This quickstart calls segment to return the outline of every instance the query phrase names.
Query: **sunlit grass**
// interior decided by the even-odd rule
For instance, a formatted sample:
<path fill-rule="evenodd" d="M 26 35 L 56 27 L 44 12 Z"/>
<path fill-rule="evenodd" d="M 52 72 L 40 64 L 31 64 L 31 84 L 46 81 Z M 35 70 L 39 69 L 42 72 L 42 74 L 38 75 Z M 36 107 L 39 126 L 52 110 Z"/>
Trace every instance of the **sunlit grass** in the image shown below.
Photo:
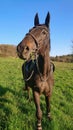
<path fill-rule="evenodd" d="M 27 99 L 27 92 L 23 92 L 22 87 L 23 89 L 24 84 L 22 75 L 21 68 L 23 61 L 20 60 L 15 58 L 0 58 L 0 130 L 35 130 L 36 126 L 35 107 L 33 100 L 32 91 L 31 94 L 32 100 L 30 103 Z M 46 108 L 45 99 L 43 95 L 41 97 L 41 106 L 43 113 L 43 117 L 42 122 L 43 130 L 73 130 L 73 63 L 65 63 L 55 62 L 55 65 L 56 69 L 54 74 L 55 82 L 55 83 L 52 96 L 51 99 L 51 110 L 52 118 L 53 118 L 51 122 L 49 122 L 46 116 Z"/>

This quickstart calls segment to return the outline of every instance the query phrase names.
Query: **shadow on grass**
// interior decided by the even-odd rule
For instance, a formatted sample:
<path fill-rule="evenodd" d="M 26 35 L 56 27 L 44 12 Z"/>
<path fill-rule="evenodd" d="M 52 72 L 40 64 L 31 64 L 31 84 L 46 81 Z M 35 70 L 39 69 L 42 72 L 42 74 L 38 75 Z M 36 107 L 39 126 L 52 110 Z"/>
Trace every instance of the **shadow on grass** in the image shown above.
<path fill-rule="evenodd" d="M 11 89 L 6 87 L 5 89 L 1 84 L 0 86 L 0 97 L 4 95 L 7 91 L 11 92 L 14 96 L 15 93 L 16 92 Z"/>
<path fill-rule="evenodd" d="M 1 84 L 0 87 L 0 130 L 3 129 L 1 130 L 5 130 L 7 128 L 7 124 L 8 118 L 11 112 L 8 106 L 6 106 L 6 102 L 7 104 L 12 103 L 10 100 L 11 99 L 6 99 L 5 95 L 7 91 L 8 93 L 8 91 L 12 93 L 12 94 L 16 93 L 14 91 L 8 88 L 4 88 Z"/>
<path fill-rule="evenodd" d="M 32 130 L 36 130 L 37 123 L 36 114 L 36 110 L 33 99 L 31 102 L 27 99 L 28 95 L 27 91 L 26 93 L 25 91 L 23 96 L 24 98 L 24 103 L 21 99 L 19 106 L 19 110 L 20 108 L 21 113 L 25 115 L 25 121 L 27 125 L 28 126 L 29 126 L 28 128 L 30 129 L 30 125 L 31 127 L 32 125 Z M 54 130 L 54 122 L 53 118 L 52 121 L 49 121 L 46 114 L 44 113 L 46 113 L 46 109 L 44 111 L 44 105 L 43 103 L 41 107 L 42 109 L 43 114 L 42 117 L 42 126 L 43 130 L 49 130 L 47 129 Z M 25 128 L 24 128 L 25 130 L 27 129 Z M 46 103 L 45 106 L 46 107 Z"/>
<path fill-rule="evenodd" d="M 36 110 L 35 112 L 35 107 L 33 107 L 34 103 L 34 101 L 31 101 L 31 102 L 27 100 L 28 96 L 28 93 L 23 91 L 24 90 L 19 89 L 21 90 L 19 92 L 15 92 L 17 91 L 10 89 L 12 88 L 6 88 L 8 87 L 4 88 L 4 87 L 0 85 L 0 129 L 6 130 L 5 129 L 8 127 L 8 123 L 9 117 L 11 113 L 11 111 L 9 107 L 5 105 L 7 104 L 5 103 L 10 104 L 12 103 L 10 99 L 8 98 L 6 99 L 4 95 L 8 92 L 11 93 L 13 94 L 11 95 L 14 95 L 17 101 L 18 106 L 17 104 L 17 106 L 22 115 L 24 114 L 23 118 L 21 119 L 24 120 L 26 122 L 26 126 L 29 126 L 30 129 L 32 129 L 36 130 L 36 119 L 32 119 L 35 118 L 35 114 Z M 53 122 L 50 122 L 46 119 L 44 119 L 47 121 L 42 120 L 42 126 L 44 130 L 49 129 L 53 130 Z M 26 130 L 25 126 L 22 127 Z M 43 117 L 43 119 L 46 118 L 47 118 L 48 117 Z M 44 107 L 42 108 L 43 110 L 44 113 Z"/>

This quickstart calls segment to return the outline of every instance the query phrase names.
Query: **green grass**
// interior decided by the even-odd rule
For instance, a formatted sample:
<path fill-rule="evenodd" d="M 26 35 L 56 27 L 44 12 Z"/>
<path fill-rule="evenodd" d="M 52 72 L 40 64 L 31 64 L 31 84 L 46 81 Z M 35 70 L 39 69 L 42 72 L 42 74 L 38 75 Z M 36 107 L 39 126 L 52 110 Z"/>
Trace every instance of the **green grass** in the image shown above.
<path fill-rule="evenodd" d="M 0 58 L 0 130 L 35 130 L 36 126 L 35 107 L 33 100 L 30 103 L 27 99 L 27 92 L 23 92 L 22 87 L 23 89 L 24 83 L 22 75 L 21 68 L 23 61 L 13 58 Z M 55 82 L 55 83 L 52 96 L 51 99 L 51 110 L 52 118 L 53 118 L 51 122 L 50 123 L 46 117 L 46 107 L 45 100 L 43 94 L 41 97 L 41 106 L 43 113 L 43 117 L 42 122 L 43 130 L 73 130 L 73 63 L 63 63 L 55 62 L 56 69 L 54 74 Z M 32 95 L 32 91 L 31 94 L 32 99 L 33 99 Z"/>

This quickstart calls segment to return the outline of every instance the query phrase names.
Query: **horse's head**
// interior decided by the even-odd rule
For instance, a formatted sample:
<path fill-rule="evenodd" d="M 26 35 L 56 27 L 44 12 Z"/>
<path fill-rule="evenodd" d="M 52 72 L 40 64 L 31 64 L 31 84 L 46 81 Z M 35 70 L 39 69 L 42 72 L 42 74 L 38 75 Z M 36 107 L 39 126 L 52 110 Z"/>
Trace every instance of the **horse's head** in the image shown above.
<path fill-rule="evenodd" d="M 32 59 L 33 55 L 35 57 L 37 53 L 39 54 L 42 50 L 43 52 L 43 48 L 45 49 L 44 52 L 45 51 L 47 47 L 49 50 L 50 46 L 50 38 L 49 27 L 50 15 L 48 11 L 48 13 L 45 20 L 45 24 L 39 24 L 39 19 L 38 14 L 35 15 L 34 22 L 34 27 L 30 30 L 29 31 L 21 42 L 18 44 L 17 49 L 18 56 L 22 59 L 26 59 L 27 60 Z"/>

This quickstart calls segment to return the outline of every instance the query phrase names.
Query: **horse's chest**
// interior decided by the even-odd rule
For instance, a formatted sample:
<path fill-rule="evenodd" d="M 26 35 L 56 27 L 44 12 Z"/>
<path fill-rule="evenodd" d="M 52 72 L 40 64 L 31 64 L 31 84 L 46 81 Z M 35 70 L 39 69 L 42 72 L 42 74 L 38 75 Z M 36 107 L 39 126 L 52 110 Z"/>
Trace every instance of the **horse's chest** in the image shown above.
<path fill-rule="evenodd" d="M 47 82 L 46 80 L 46 82 L 42 81 L 37 81 L 36 84 L 37 89 L 38 88 L 40 93 L 42 93 L 46 91 L 49 91 L 49 86 Z"/>

